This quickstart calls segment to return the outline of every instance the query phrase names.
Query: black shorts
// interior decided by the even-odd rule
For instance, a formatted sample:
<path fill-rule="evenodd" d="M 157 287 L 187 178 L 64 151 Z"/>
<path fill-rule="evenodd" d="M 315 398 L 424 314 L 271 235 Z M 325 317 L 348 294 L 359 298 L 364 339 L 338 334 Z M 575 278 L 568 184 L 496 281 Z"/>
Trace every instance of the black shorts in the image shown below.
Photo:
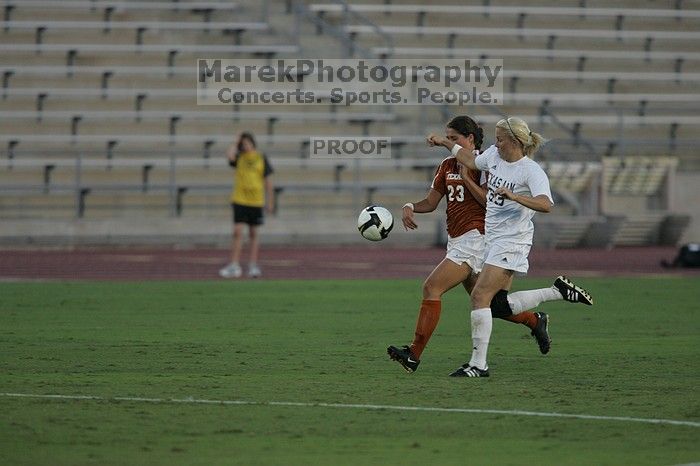
<path fill-rule="evenodd" d="M 262 225 L 264 222 L 264 215 L 262 207 L 258 207 L 248 206 L 232 203 L 233 221 L 235 223 L 244 223 L 250 225 Z"/>

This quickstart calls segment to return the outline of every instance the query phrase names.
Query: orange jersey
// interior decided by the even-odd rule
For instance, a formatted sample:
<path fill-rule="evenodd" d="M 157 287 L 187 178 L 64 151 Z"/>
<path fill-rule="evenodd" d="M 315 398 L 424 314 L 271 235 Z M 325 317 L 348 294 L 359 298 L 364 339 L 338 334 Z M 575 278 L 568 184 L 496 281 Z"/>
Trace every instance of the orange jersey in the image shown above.
<path fill-rule="evenodd" d="M 450 237 L 458 237 L 471 230 L 476 229 L 484 235 L 485 207 L 481 206 L 468 189 L 460 174 L 461 165 L 453 155 L 443 160 L 437 170 L 431 188 L 440 193 L 447 198 L 446 217 L 447 230 Z M 478 185 L 482 185 L 482 172 L 468 169 L 469 176 Z"/>

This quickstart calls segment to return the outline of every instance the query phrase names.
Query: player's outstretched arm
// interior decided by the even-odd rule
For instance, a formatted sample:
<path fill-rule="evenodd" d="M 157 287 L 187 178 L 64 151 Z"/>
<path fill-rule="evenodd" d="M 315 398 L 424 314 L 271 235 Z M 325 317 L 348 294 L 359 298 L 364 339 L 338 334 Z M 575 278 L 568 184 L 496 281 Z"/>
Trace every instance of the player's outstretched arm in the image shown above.
<path fill-rule="evenodd" d="M 477 170 L 474 159 L 475 159 L 475 155 L 469 150 L 461 147 L 446 137 L 431 133 L 427 138 L 428 146 L 442 146 L 448 149 L 457 159 L 461 163 L 470 169 Z M 459 149 L 455 149 L 456 146 Z"/>

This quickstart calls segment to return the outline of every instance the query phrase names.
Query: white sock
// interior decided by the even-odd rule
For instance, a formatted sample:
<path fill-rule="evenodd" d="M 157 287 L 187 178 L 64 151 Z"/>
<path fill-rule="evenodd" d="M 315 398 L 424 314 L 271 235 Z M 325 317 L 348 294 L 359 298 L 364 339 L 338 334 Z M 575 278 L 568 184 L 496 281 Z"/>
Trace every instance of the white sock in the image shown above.
<path fill-rule="evenodd" d="M 521 291 L 508 294 L 507 298 L 513 313 L 516 314 L 532 309 L 544 302 L 559 300 L 563 299 L 561 294 L 553 285 L 552 287 L 532 290 Z"/>
<path fill-rule="evenodd" d="M 478 367 L 480 369 L 485 370 L 487 367 L 486 357 L 492 328 L 492 318 L 490 308 L 475 309 L 471 313 L 471 327 L 473 350 L 469 365 Z"/>

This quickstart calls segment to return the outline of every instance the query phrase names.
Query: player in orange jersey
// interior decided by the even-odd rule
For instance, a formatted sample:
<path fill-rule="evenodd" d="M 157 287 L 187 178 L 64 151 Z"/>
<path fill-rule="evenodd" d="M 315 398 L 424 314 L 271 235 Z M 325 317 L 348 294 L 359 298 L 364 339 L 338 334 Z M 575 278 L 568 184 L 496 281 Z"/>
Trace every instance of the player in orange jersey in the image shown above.
<path fill-rule="evenodd" d="M 413 213 L 425 213 L 435 211 L 443 197 L 447 197 L 446 218 L 448 237 L 446 257 L 435 267 L 423 284 L 423 297 L 416 326 L 415 336 L 411 345 L 400 347 L 390 346 L 387 350 L 390 357 L 398 362 L 410 373 L 417 369 L 421 355 L 438 323 L 441 311 L 441 296 L 448 291 L 461 283 L 470 294 L 484 261 L 484 235 L 486 195 L 486 177 L 484 173 L 466 168 L 453 155 L 442 161 L 438 168 L 427 197 L 418 202 L 404 204 L 402 220 L 406 230 L 418 228 Z M 492 315 L 528 326 L 537 340 L 541 352 L 545 354 L 549 351 L 550 343 L 548 332 L 548 315 L 542 312 L 534 313 L 528 311 L 513 315 L 492 302 Z M 469 116 L 458 116 L 447 123 L 446 136 L 456 144 L 474 150 L 480 150 L 483 139 L 483 131 Z M 493 301 L 504 300 L 505 296 L 497 295 Z"/>
<path fill-rule="evenodd" d="M 523 274 L 529 270 L 528 256 L 532 245 L 534 230 L 533 217 L 536 212 L 550 212 L 554 203 L 547 173 L 531 158 L 545 140 L 541 135 L 532 131 L 524 120 L 514 117 L 501 119 L 496 125 L 495 136 L 496 143 L 484 151 L 475 153 L 473 147 L 462 147 L 449 137 L 431 134 L 426 138 L 429 146 L 443 146 L 467 168 L 488 172 L 488 191 L 486 204 L 484 265 L 470 294 L 472 306 L 471 317 L 472 355 L 470 360 L 451 373 L 450 377 L 490 377 L 486 358 L 492 327 L 492 312 L 497 311 L 511 315 L 530 309 L 544 302 L 563 300 L 573 303 L 593 304 L 592 295 L 563 276 L 558 276 L 551 287 L 508 293 L 516 273 Z M 505 300 L 493 300 L 500 295 L 505 295 Z"/>

